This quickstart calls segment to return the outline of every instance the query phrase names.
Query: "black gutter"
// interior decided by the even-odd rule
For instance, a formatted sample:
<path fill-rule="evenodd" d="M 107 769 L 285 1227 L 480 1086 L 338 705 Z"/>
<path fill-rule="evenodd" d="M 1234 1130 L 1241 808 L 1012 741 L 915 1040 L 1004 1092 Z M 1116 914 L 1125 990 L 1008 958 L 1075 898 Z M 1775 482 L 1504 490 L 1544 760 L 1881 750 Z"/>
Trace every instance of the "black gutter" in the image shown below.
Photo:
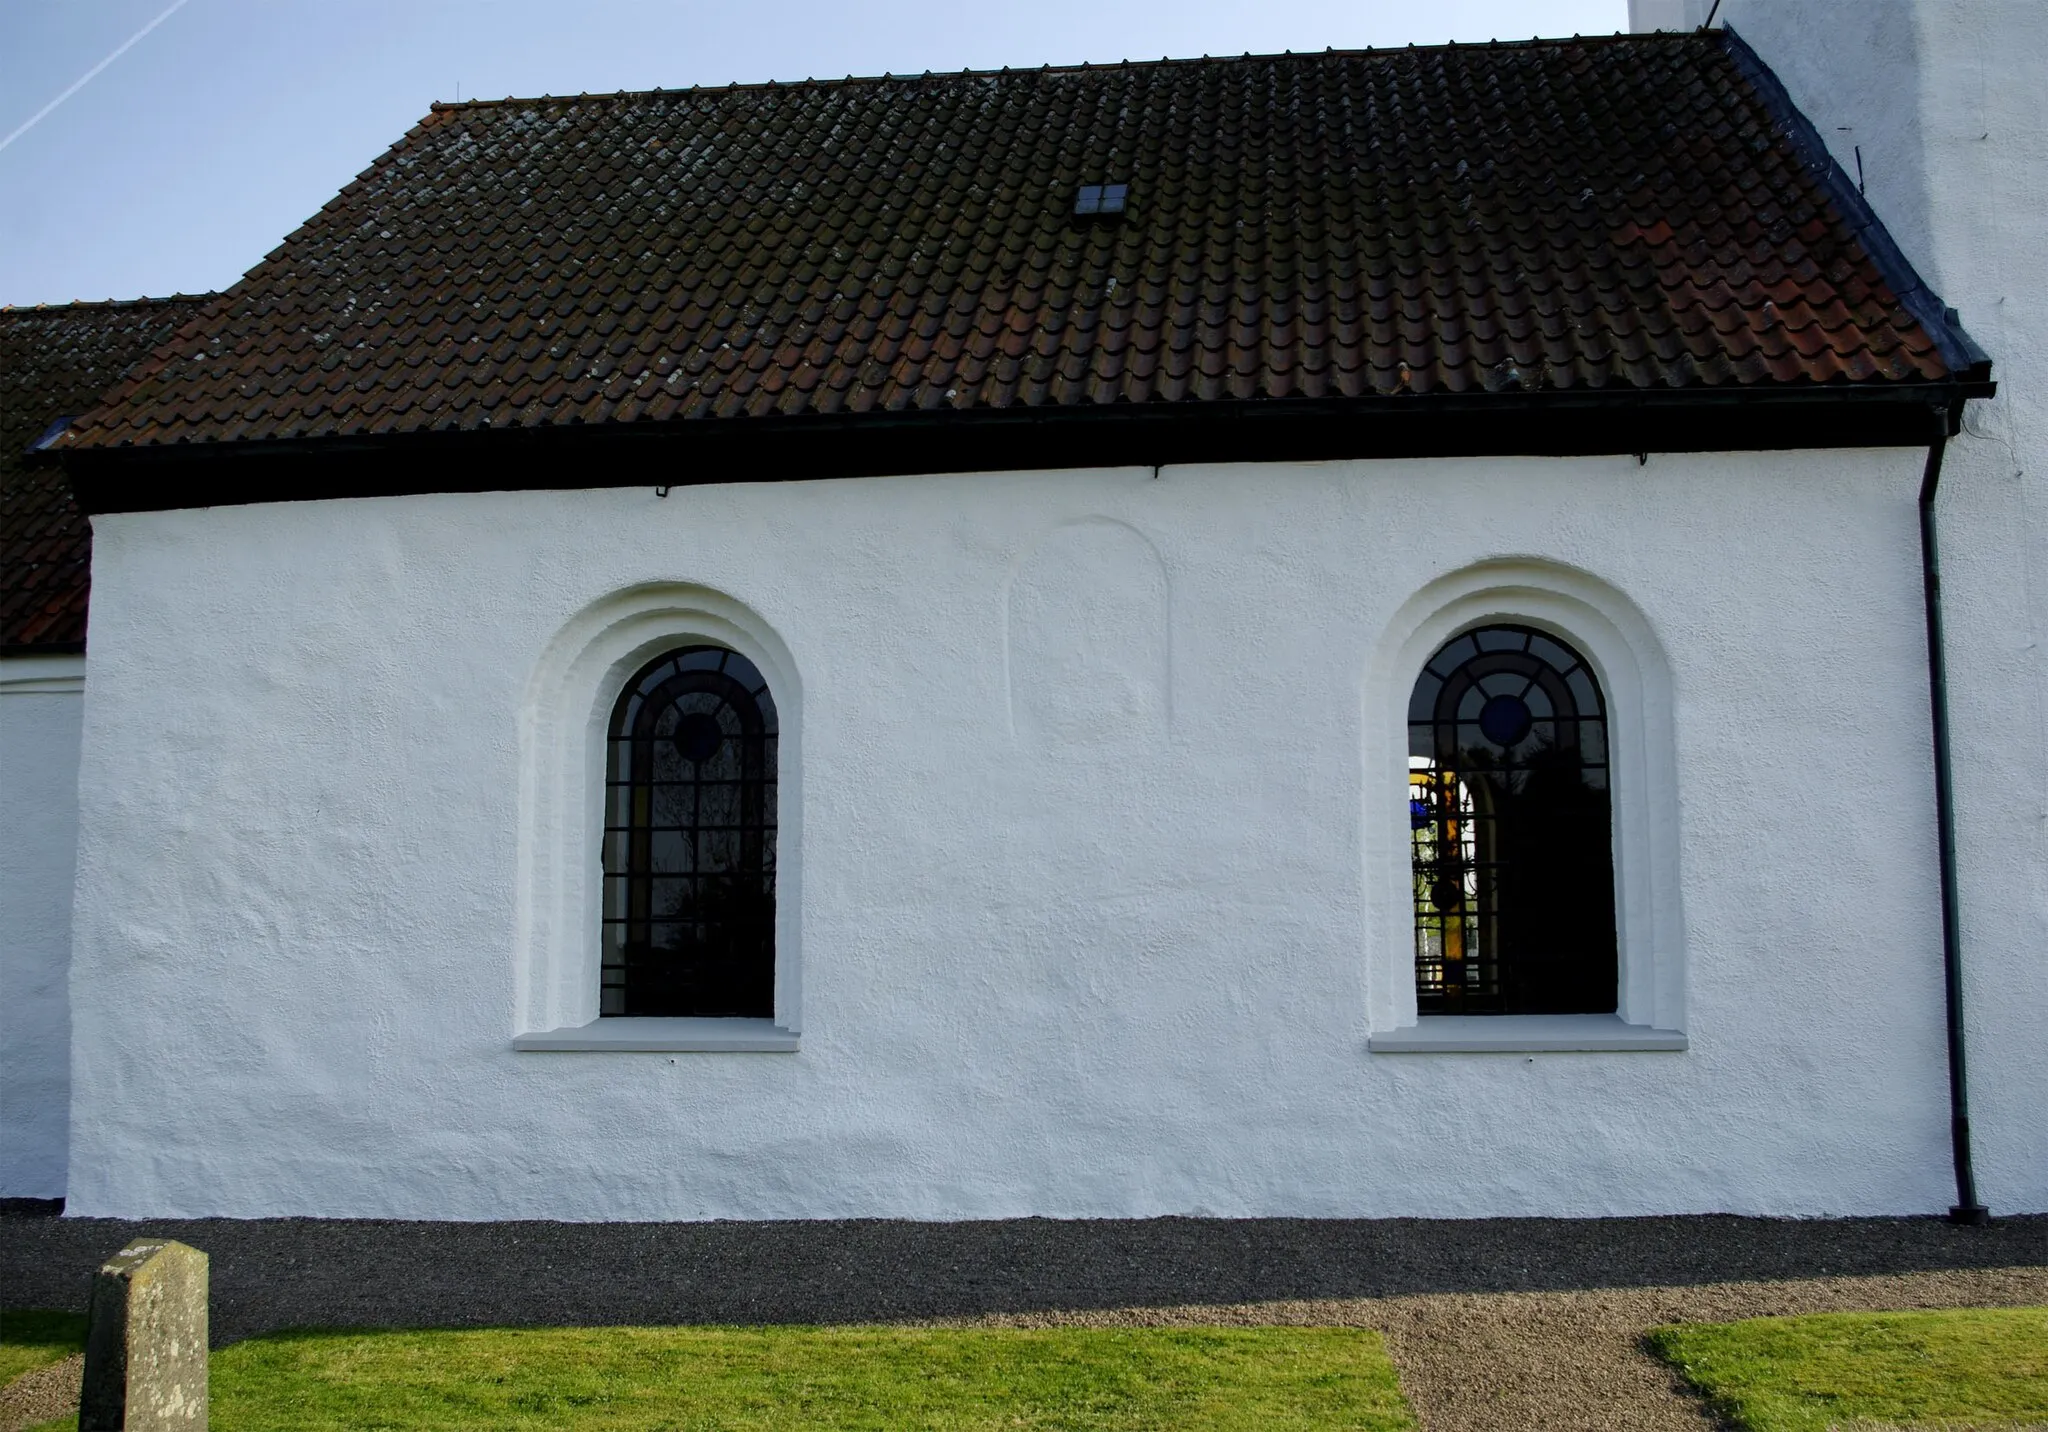
<path fill-rule="evenodd" d="M 97 448 L 55 447 L 37 456 L 62 461 L 87 514 L 292 500 L 429 493 L 802 480 L 1019 470 L 1473 456 L 1560 456 L 1924 445 L 1929 412 L 1960 413 L 1962 400 L 1995 391 L 1987 380 L 1965 379 L 1644 390 L 1633 387 L 1388 395 L 1351 399 L 1263 399 L 957 411 L 947 409 L 379 434 L 316 434 L 298 440 Z"/>
<path fill-rule="evenodd" d="M 1968 1107 L 1959 907 L 1948 703 L 1935 504 L 1949 430 L 1944 413 L 1930 442 L 1918 501 L 1933 736 L 1946 1015 L 1952 1157 L 1957 1198 L 1948 1215 L 1951 1222 L 1973 1226 L 1988 1225 L 1991 1215 L 1977 1197 Z"/>

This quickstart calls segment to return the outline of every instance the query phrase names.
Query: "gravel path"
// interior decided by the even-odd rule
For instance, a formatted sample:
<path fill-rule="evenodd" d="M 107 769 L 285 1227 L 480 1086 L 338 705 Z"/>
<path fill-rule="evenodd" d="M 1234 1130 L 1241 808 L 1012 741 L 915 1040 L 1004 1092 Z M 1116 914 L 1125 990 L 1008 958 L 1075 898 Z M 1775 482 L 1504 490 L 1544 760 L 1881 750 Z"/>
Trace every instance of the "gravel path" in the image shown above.
<path fill-rule="evenodd" d="M 134 1236 L 177 1237 L 211 1255 L 215 1342 L 292 1325 L 396 1324 L 442 1326 L 716 1322 L 861 1322 L 1117 1308 L 1390 1297 L 1429 1293 L 1550 1292 L 2048 1265 L 2048 1215 L 1967 1230 L 1933 1219 L 1791 1221 L 1717 1217 L 1580 1220 L 1013 1220 L 978 1222 L 449 1223 L 339 1220 L 109 1220 L 0 1217 L 0 1303 L 83 1310 L 91 1271 Z"/>
<path fill-rule="evenodd" d="M 0 1432 L 19 1432 L 75 1412 L 79 1405 L 84 1359 L 83 1354 L 76 1354 L 57 1363 L 31 1370 L 0 1389 Z"/>
<path fill-rule="evenodd" d="M 1643 1334 L 1661 1323 L 1851 1310 L 2048 1305 L 2048 1267 L 2025 1269 L 1955 1270 L 1871 1277 L 1832 1277 L 1568 1292 L 1423 1294 L 1380 1299 L 1325 1299 L 1230 1305 L 1007 1315 L 967 1321 L 1012 1326 L 1308 1325 L 1373 1327 L 1385 1333 L 1404 1388 L 1429 1432 L 1478 1432 L 1538 1428 L 1553 1432 L 1708 1432 L 1718 1424 L 1671 1370 L 1643 1349 Z"/>
<path fill-rule="evenodd" d="M 134 1236 L 176 1237 L 211 1254 L 215 1344 L 286 1326 L 369 1324 L 441 1326 L 735 1322 L 997 1321 L 1003 1323 L 1217 1321 L 1371 1325 L 1385 1331 L 1409 1393 L 1431 1432 L 1505 1428 L 1704 1429 L 1712 1424 L 1640 1345 L 1642 1331 L 1660 1322 L 1843 1308 L 2048 1303 L 2048 1216 L 1965 1230 L 1934 1219 L 1789 1221 L 1715 1217 L 1585 1220 L 1019 1220 L 942 1224 L 883 1221 L 677 1224 L 431 1223 L 337 1220 L 105 1220 L 0 1217 L 0 1303 L 82 1310 L 92 1269 Z"/>

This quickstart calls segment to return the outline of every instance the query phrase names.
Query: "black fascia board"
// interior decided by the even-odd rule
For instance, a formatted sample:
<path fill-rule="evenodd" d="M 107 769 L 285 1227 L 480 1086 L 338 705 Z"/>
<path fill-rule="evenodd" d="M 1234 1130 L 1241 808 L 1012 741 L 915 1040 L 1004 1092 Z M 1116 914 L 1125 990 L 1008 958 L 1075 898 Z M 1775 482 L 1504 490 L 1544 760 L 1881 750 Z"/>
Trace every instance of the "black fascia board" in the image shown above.
<path fill-rule="evenodd" d="M 432 493 L 702 484 L 1080 468 L 1486 456 L 1562 456 L 1927 445 L 1932 415 L 1944 411 L 1952 432 L 1966 400 L 1996 391 L 1987 380 L 1644 391 L 1640 389 L 1413 395 L 1337 400 L 1277 399 L 956 411 L 951 409 L 312 437 L 301 440 L 66 449 L 62 459 L 87 514 L 285 501 Z"/>
<path fill-rule="evenodd" d="M 1957 311 L 1944 305 L 1896 243 L 1859 188 L 1834 157 L 1814 124 L 1796 106 L 1779 78 L 1730 25 L 1721 30 L 1723 48 L 1801 162 L 1849 226 L 1903 306 L 1928 331 L 1948 369 L 1970 381 L 1988 381 L 1992 366 L 1989 356 L 1964 328 Z"/>

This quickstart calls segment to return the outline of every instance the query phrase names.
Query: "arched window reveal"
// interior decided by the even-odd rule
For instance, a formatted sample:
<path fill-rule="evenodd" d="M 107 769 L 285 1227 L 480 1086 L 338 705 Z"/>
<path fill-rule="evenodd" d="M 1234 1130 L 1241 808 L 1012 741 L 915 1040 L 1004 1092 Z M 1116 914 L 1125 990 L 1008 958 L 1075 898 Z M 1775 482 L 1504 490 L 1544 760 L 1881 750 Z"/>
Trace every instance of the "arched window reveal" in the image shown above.
<path fill-rule="evenodd" d="M 1410 815 L 1418 1007 L 1423 1014 L 1612 1013 L 1617 1007 L 1617 950 L 1606 715 L 1599 684 L 1579 652 L 1549 634 L 1521 626 L 1493 625 L 1466 632 L 1446 644 L 1430 659 L 1413 689 L 1409 712 Z"/>
<path fill-rule="evenodd" d="M 607 1016 L 773 1016 L 778 727 L 774 702 L 760 671 L 746 657 L 720 646 L 696 645 L 667 653 L 638 672 L 617 701 L 610 729 L 603 863 L 604 907 L 600 1013 Z"/>

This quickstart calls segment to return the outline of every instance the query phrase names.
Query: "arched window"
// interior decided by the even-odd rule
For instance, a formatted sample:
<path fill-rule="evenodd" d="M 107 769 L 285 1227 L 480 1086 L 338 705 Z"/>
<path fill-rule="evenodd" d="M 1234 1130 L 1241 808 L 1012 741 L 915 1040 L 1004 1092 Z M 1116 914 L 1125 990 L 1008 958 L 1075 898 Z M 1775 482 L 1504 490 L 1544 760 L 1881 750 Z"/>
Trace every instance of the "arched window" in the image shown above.
<path fill-rule="evenodd" d="M 1488 625 L 1459 635 L 1437 650 L 1415 683 L 1409 707 L 1410 814 L 1418 1008 L 1421 1014 L 1543 1014 L 1613 1012 L 1617 1007 L 1618 975 L 1606 713 L 1599 684 L 1581 654 L 1556 637 L 1521 625 Z"/>
<path fill-rule="evenodd" d="M 630 680 L 614 709 L 610 730 L 603 857 L 604 901 L 600 1014 L 608 1016 L 714 1016 L 768 1018 L 774 1015 L 777 723 L 775 703 L 757 666 L 737 652 L 713 645 L 694 645 L 665 653 Z"/>

